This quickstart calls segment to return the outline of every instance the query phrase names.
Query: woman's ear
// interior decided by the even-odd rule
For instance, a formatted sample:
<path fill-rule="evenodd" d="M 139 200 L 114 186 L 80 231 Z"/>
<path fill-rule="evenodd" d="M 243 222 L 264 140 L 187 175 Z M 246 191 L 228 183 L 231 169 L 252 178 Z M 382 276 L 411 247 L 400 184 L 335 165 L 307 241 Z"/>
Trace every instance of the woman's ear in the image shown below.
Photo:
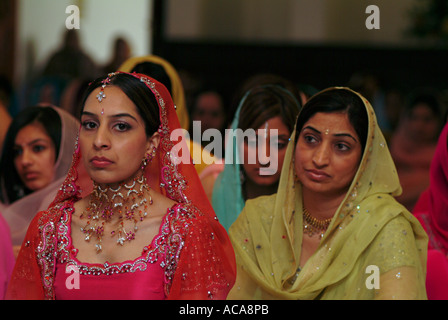
<path fill-rule="evenodd" d="M 156 131 L 147 141 L 147 154 L 151 154 L 155 150 L 158 148 L 160 141 L 160 136 L 159 132 Z"/>

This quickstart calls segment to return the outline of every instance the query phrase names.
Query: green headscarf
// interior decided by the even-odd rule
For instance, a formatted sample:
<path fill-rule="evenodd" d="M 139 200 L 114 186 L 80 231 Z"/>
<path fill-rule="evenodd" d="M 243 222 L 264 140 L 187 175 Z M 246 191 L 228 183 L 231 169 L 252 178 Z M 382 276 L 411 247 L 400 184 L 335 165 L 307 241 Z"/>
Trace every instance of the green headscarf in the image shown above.
<path fill-rule="evenodd" d="M 238 264 L 237 282 L 229 295 L 230 299 L 420 299 L 426 299 L 425 282 L 427 236 L 418 221 L 401 205 L 393 198 L 402 192 L 394 164 L 370 103 L 362 96 L 347 88 L 331 88 L 326 90 L 348 90 L 358 95 L 364 103 L 369 121 L 368 135 L 363 156 L 357 172 L 345 197 L 336 212 L 316 251 L 303 266 L 299 265 L 302 247 L 303 227 L 302 191 L 300 182 L 296 181 L 294 168 L 295 132 L 293 132 L 285 158 L 277 194 L 247 201 L 244 209 L 229 231 Z M 373 269 L 379 272 L 379 289 L 371 288 L 367 283 Z"/>

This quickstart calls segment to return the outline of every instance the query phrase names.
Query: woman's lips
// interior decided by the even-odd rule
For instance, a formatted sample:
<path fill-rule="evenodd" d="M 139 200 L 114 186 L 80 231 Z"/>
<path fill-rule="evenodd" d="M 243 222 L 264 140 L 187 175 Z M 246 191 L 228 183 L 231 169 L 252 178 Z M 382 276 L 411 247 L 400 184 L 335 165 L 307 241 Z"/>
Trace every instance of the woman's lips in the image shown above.
<path fill-rule="evenodd" d="M 104 168 L 107 167 L 113 163 L 112 161 L 106 158 L 102 157 L 93 157 L 90 161 L 94 167 L 100 168 Z"/>
<path fill-rule="evenodd" d="M 323 171 L 319 170 L 306 170 L 306 172 L 309 178 L 312 180 L 320 182 L 330 178 L 330 175 Z"/>
<path fill-rule="evenodd" d="M 32 171 L 34 172 L 27 172 L 23 175 L 25 180 L 34 180 L 38 178 L 40 173 Z"/>

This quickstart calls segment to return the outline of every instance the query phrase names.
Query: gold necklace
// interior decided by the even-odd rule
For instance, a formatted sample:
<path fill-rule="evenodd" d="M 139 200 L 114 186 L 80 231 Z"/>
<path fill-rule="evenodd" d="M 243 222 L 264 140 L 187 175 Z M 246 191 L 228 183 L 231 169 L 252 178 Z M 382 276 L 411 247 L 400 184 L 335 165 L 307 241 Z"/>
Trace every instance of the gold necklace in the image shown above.
<path fill-rule="evenodd" d="M 149 205 L 154 204 L 149 193 L 149 187 L 143 174 L 141 177 L 136 177 L 130 185 L 123 183 L 118 186 L 118 188 L 106 187 L 103 189 L 95 183 L 94 188 L 90 196 L 89 204 L 85 211 L 80 216 L 81 219 L 87 218 L 86 224 L 80 229 L 85 235 L 85 241 L 89 242 L 92 238 L 96 238 L 97 242 L 95 246 L 98 253 L 102 251 L 102 239 L 104 235 L 104 225 L 109 222 L 114 214 L 119 214 L 119 220 L 118 227 L 109 233 L 112 237 L 117 236 L 117 244 L 124 245 L 126 241 L 129 242 L 135 239 L 135 234 L 138 229 L 137 224 L 142 221 L 148 214 L 148 199 L 144 196 L 149 195 Z M 130 230 L 125 230 L 125 221 L 129 221 L 133 222 L 134 227 Z M 111 199 L 107 194 L 112 194 Z"/>
<path fill-rule="evenodd" d="M 321 239 L 322 238 L 328 227 L 332 219 L 333 218 L 329 218 L 324 220 L 320 220 L 315 218 L 311 216 L 307 209 L 303 206 L 303 230 L 307 235 L 311 237 L 316 234 L 320 234 Z"/>

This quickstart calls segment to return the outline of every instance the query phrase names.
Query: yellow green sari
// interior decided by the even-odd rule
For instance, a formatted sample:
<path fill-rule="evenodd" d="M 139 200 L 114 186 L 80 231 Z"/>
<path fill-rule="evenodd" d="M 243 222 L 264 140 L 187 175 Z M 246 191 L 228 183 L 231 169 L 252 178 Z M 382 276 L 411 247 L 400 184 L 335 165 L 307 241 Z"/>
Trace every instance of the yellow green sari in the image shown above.
<path fill-rule="evenodd" d="M 393 198 L 402 192 L 394 164 L 370 103 L 358 94 L 364 103 L 369 119 L 368 135 L 365 150 L 357 172 L 347 193 L 334 216 L 317 249 L 303 266 L 299 266 L 303 233 L 301 184 L 295 180 L 293 159 L 295 143 L 293 131 L 283 167 L 277 194 L 247 201 L 243 210 L 229 231 L 236 255 L 238 267 L 237 281 L 229 295 L 228 299 L 426 299 L 425 280 L 427 244 L 427 236 L 420 224 L 407 210 Z M 330 88 L 334 90 L 351 90 L 347 88 Z"/>

